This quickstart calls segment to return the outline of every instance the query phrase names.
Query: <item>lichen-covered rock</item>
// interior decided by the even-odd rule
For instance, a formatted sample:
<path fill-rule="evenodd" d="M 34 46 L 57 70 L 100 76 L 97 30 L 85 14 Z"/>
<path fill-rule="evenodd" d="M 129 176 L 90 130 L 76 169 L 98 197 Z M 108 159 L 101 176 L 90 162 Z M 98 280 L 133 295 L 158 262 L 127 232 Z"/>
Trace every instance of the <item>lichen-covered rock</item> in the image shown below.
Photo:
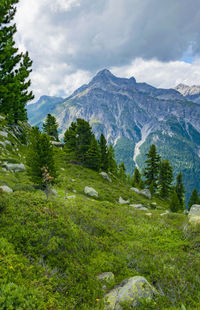
<path fill-rule="evenodd" d="M 12 193 L 13 191 L 11 188 L 5 185 L 1 186 L 0 187 L 0 191 L 7 192 L 8 193 Z"/>
<path fill-rule="evenodd" d="M 199 224 L 200 224 L 200 205 L 196 204 L 193 204 L 191 208 L 188 215 L 189 219 L 189 222 L 194 225 Z"/>
<path fill-rule="evenodd" d="M 21 172 L 25 171 L 25 167 L 24 164 L 20 163 L 20 164 L 9 163 L 5 163 L 4 165 L 7 170 L 10 171 L 17 172 Z"/>
<path fill-rule="evenodd" d="M 111 272 L 105 272 L 103 273 L 98 275 L 97 278 L 99 281 L 103 281 L 107 283 L 109 283 L 113 281 L 114 279 L 115 278 L 113 273 Z"/>
<path fill-rule="evenodd" d="M 153 198 L 152 197 L 151 192 L 147 189 L 142 190 L 140 192 L 141 194 L 149 199 Z"/>
<path fill-rule="evenodd" d="M 84 192 L 85 194 L 90 196 L 93 197 L 98 197 L 98 193 L 94 188 L 86 186 L 84 190 Z"/>
<path fill-rule="evenodd" d="M 106 172 L 100 172 L 99 174 L 105 179 L 111 183 L 113 181 L 111 179 Z"/>
<path fill-rule="evenodd" d="M 140 190 L 134 187 L 132 187 L 129 189 L 135 192 L 135 193 L 140 194 Z"/>
<path fill-rule="evenodd" d="M 138 210 L 143 210 L 144 211 L 149 210 L 147 208 L 140 204 L 131 204 L 130 207 L 132 207 Z"/>
<path fill-rule="evenodd" d="M 141 299 L 151 299 L 156 294 L 158 294 L 155 288 L 151 285 L 149 283 L 144 277 L 139 276 L 135 276 L 127 280 L 122 281 L 122 283 L 117 287 L 112 290 L 107 294 L 105 295 L 104 299 L 106 303 L 105 309 L 108 310 L 121 310 L 123 309 L 121 305 L 123 303 L 129 303 L 131 308 L 135 307 L 139 304 Z"/>
<path fill-rule="evenodd" d="M 130 202 L 130 200 L 124 200 L 121 196 L 119 199 L 119 203 L 122 204 L 129 204 Z"/>

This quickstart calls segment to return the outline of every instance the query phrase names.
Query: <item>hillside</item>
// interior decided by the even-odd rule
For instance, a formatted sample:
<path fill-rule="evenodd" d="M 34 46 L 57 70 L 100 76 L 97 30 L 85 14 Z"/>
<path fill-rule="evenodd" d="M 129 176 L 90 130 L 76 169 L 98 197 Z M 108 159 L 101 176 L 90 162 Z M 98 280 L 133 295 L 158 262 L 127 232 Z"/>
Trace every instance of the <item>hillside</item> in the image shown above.
<path fill-rule="evenodd" d="M 112 182 L 107 181 L 98 173 L 80 166 L 66 164 L 64 154 L 61 150 L 54 148 L 58 174 L 51 197 L 47 199 L 44 193 L 32 184 L 25 170 L 15 171 L 12 166 L 5 167 L 5 155 L 17 164 L 25 163 L 24 156 L 27 148 L 19 141 L 20 135 L 14 139 L 14 131 L 1 122 L 2 128 L 1 134 L 0 155 L 1 164 L 0 175 L 0 186 L 7 186 L 14 190 L 10 193 L 0 192 L 0 242 L 1 248 L 0 271 L 1 292 L 0 297 L 0 309 L 19 309 L 52 310 L 75 309 L 79 310 L 116 309 L 105 306 L 104 295 L 123 280 L 129 278 L 137 276 L 144 276 L 157 291 L 153 299 L 142 300 L 134 309 L 199 309 L 200 305 L 199 291 L 200 287 L 198 271 L 200 267 L 199 256 L 199 226 L 189 227 L 187 215 L 165 212 L 169 207 L 169 201 L 161 200 L 157 198 L 149 199 L 132 191 L 128 185 L 121 182 L 115 177 L 110 175 Z M 111 272 L 115 275 L 109 283 L 100 282 L 96 277 L 105 272 Z M 93 187 L 98 193 L 98 197 L 91 197 L 84 193 L 85 186 Z M 118 203 L 120 197 L 129 202 L 122 204 Z M 124 304 L 122 309 L 131 309 L 130 304 Z M 138 209 L 135 205 L 142 205 L 144 209 Z M 3 134 L 7 130 L 6 140 Z M 7 147 L 12 143 L 12 148 Z"/>
<path fill-rule="evenodd" d="M 49 97 L 41 99 L 38 103 L 28 106 L 29 117 L 32 125 L 41 125 L 44 118 L 42 112 L 45 108 L 47 113 L 52 113 L 57 119 L 61 136 L 62 138 L 64 132 L 78 116 L 90 122 L 91 126 L 97 137 L 103 132 L 108 142 L 114 144 L 117 162 L 124 161 L 128 173 L 132 173 L 136 164 L 142 170 L 144 166 L 145 155 L 151 144 L 154 143 L 163 159 L 169 159 L 173 166 L 175 176 L 182 170 L 185 187 L 187 188 L 187 200 L 194 187 L 198 188 L 200 181 L 198 176 L 200 175 L 200 157 L 199 153 L 200 147 L 200 105 L 187 100 L 184 96 L 174 89 L 158 89 L 145 83 L 137 83 L 133 77 L 129 79 L 115 77 L 109 70 L 102 70 L 93 78 L 89 84 L 83 86 L 77 90 L 68 98 L 62 101 L 59 99 L 57 103 L 53 98 Z M 34 119 L 35 115 L 34 106 L 38 116 L 36 122 Z"/>

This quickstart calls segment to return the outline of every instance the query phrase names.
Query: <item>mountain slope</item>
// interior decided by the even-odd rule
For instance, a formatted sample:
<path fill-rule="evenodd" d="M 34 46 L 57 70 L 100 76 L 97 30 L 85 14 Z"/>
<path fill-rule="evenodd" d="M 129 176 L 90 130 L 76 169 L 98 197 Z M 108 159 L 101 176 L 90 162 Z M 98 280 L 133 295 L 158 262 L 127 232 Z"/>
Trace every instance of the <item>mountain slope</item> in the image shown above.
<path fill-rule="evenodd" d="M 89 84 L 83 86 L 77 90 L 68 98 L 56 104 L 50 109 L 48 104 L 44 104 L 43 109 L 55 115 L 59 123 L 61 136 L 72 121 L 79 117 L 89 121 L 97 137 L 103 132 L 109 142 L 115 146 L 116 156 L 118 162 L 123 160 L 127 168 L 128 172 L 132 172 L 136 164 L 142 169 L 144 166 L 144 156 L 151 143 L 156 144 L 159 153 L 165 158 L 169 159 L 174 167 L 175 175 L 182 169 L 185 181 L 189 194 L 194 187 L 198 187 L 200 182 L 197 176 L 200 175 L 200 105 L 194 103 L 186 100 L 186 98 L 177 91 L 173 89 L 158 89 L 145 83 L 137 83 L 133 77 L 129 79 L 115 77 L 109 70 L 102 70 L 93 78 Z"/>
<path fill-rule="evenodd" d="M 180 84 L 175 87 L 175 90 L 179 91 L 187 100 L 190 100 L 194 102 L 199 104 L 200 102 L 200 86 L 198 85 L 189 86 L 184 84 Z"/>

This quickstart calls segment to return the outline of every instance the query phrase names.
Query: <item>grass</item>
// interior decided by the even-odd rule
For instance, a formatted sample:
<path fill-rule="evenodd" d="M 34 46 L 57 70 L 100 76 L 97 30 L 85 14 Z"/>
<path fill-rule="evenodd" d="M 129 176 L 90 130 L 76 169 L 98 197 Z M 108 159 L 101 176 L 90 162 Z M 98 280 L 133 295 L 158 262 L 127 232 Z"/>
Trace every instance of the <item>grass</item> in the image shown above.
<path fill-rule="evenodd" d="M 150 200 L 131 191 L 130 187 L 112 176 L 112 184 L 105 180 L 97 172 L 75 165 L 68 165 L 64 162 L 62 152 L 57 150 L 57 164 L 58 174 L 57 181 L 54 187 L 57 191 L 57 195 L 52 196 L 47 200 L 44 193 L 34 187 L 25 172 L 19 173 L 13 173 L 0 170 L 0 184 L 5 184 L 16 190 L 11 194 L 0 193 L 0 243 L 0 309 L 32 309 L 61 310 L 66 309 L 89 310 L 104 309 L 103 300 L 104 292 L 96 277 L 100 273 L 110 271 L 114 273 L 115 277 L 114 283 L 107 287 L 107 291 L 124 279 L 138 275 L 144 276 L 155 287 L 160 294 L 151 301 L 144 301 L 135 309 L 200 309 L 200 279 L 199 275 L 200 265 L 200 227 L 189 227 L 187 216 L 183 214 L 170 213 L 161 217 L 162 211 L 168 208 L 168 201 L 155 198 Z M 139 203 L 149 208 L 152 202 L 156 202 L 160 209 L 151 209 L 147 211 L 139 211 L 128 205 L 120 205 L 118 201 L 120 196 L 125 200 L 130 199 L 130 203 Z M 98 198 L 87 197 L 84 193 L 84 186 L 92 186 L 99 194 Z M 65 194 L 76 195 L 74 199 L 66 199 Z M 124 309 L 130 309 L 130 306 L 124 305 Z"/>

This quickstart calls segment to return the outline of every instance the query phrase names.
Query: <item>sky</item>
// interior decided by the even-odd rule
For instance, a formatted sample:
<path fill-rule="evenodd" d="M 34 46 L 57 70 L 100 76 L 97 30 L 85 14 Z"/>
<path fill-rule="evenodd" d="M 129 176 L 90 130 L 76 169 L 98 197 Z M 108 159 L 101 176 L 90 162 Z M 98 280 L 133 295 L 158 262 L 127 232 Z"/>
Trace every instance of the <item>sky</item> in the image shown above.
<path fill-rule="evenodd" d="M 17 25 L 16 43 L 20 51 L 28 51 L 33 63 L 33 71 L 31 75 L 32 87 L 36 100 L 43 95 L 67 97 L 75 90 L 82 85 L 89 82 L 92 77 L 100 70 L 106 68 L 119 77 L 129 77 L 134 76 L 138 82 L 146 82 L 157 87 L 169 88 L 181 83 L 189 85 L 200 85 L 200 0 L 194 0 L 19 0 L 15 21 Z"/>

